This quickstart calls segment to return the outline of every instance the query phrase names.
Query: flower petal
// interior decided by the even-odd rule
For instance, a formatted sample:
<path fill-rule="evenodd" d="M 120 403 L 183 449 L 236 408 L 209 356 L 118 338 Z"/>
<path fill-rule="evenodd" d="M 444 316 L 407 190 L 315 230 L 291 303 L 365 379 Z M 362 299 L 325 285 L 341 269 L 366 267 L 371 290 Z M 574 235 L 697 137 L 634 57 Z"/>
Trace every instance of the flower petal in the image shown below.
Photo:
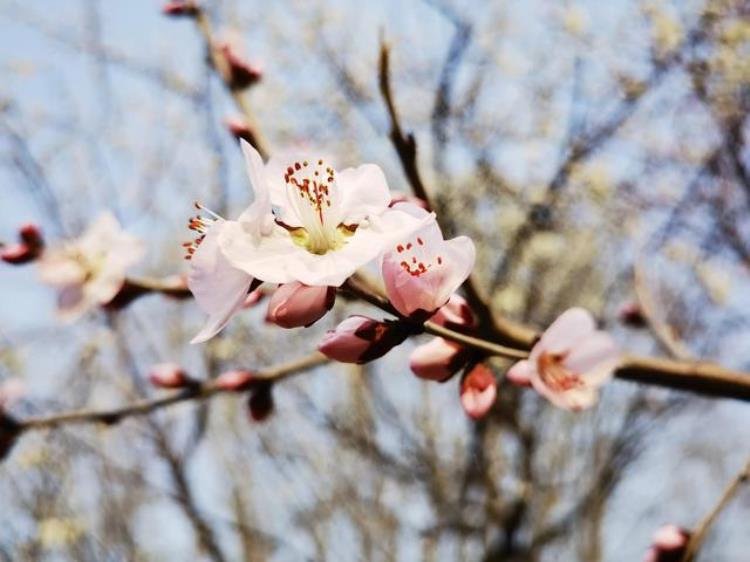
<path fill-rule="evenodd" d="M 191 262 L 192 267 L 188 279 L 188 285 L 201 309 L 209 315 L 207 323 L 191 343 L 200 343 L 212 337 L 221 330 L 235 313 L 242 308 L 252 279 L 250 275 L 232 266 L 221 253 L 218 243 L 218 238 L 226 226 L 227 222 L 218 222 L 211 228 L 193 256 Z"/>
<path fill-rule="evenodd" d="M 548 351 L 553 353 L 566 352 L 576 345 L 578 341 L 594 332 L 596 328 L 595 321 L 589 312 L 582 308 L 570 308 L 561 314 L 547 329 L 544 333 L 539 343 L 535 348 L 535 352 Z"/>
<path fill-rule="evenodd" d="M 245 163 L 246 171 L 251 183 L 254 199 L 250 206 L 241 214 L 238 220 L 250 232 L 257 236 L 268 233 L 270 227 L 270 223 L 273 219 L 271 212 L 271 196 L 264 166 L 262 159 L 257 150 L 244 140 L 240 141 Z"/>
<path fill-rule="evenodd" d="M 620 361 L 620 352 L 614 340 L 608 333 L 601 331 L 596 331 L 576 345 L 564 361 L 565 366 L 575 372 L 582 374 L 587 384 L 600 385 L 610 377 Z"/>
<path fill-rule="evenodd" d="M 531 363 L 527 360 L 521 360 L 514 364 L 506 373 L 506 379 L 515 384 L 521 386 L 531 386 L 531 379 L 533 367 Z"/>
<path fill-rule="evenodd" d="M 341 212 L 342 222 L 348 225 L 357 224 L 363 219 L 368 216 L 381 214 L 389 206 L 391 199 L 388 185 L 382 170 L 376 164 L 365 164 L 355 168 L 348 168 L 338 172 L 337 179 L 341 201 Z"/>

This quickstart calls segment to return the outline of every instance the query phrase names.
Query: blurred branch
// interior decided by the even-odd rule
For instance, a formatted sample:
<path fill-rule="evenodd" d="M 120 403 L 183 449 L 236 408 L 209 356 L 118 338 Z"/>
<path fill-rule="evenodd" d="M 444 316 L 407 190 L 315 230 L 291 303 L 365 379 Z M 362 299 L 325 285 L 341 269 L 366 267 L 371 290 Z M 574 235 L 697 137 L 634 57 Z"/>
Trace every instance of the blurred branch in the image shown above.
<path fill-rule="evenodd" d="M 692 531 L 682 562 L 692 562 L 695 558 L 705 540 L 707 534 L 719 515 L 727 506 L 741 489 L 750 479 L 750 457 L 745 463 L 744 467 L 740 471 L 728 485 L 714 506 Z"/>
<path fill-rule="evenodd" d="M 130 405 L 109 410 L 82 410 L 47 416 L 27 418 L 17 422 L 20 432 L 50 428 L 73 424 L 101 424 L 112 425 L 130 417 L 142 416 L 161 409 L 183 402 L 194 400 L 204 400 L 220 394 L 236 393 L 236 390 L 228 390 L 217 385 L 215 380 L 197 383 L 190 387 L 162 398 L 143 400 Z M 327 358 L 317 352 L 306 357 L 255 372 L 254 381 L 263 382 L 278 382 L 328 362 Z"/>
<path fill-rule="evenodd" d="M 249 141 L 258 151 L 265 160 L 270 154 L 268 143 L 260 130 L 256 119 L 245 94 L 242 90 L 234 87 L 231 82 L 230 65 L 224 52 L 218 48 L 213 30 L 209 19 L 203 8 L 199 8 L 196 15 L 197 26 L 202 36 L 212 65 L 228 91 L 242 115 L 251 134 Z"/>

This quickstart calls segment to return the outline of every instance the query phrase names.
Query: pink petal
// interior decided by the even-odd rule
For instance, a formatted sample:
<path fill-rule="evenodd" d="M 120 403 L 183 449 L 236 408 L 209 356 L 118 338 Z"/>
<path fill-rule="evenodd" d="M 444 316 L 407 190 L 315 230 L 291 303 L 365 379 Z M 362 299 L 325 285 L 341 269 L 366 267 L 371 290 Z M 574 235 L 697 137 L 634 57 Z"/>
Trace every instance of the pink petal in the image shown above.
<path fill-rule="evenodd" d="M 191 343 L 201 343 L 211 338 L 223 328 L 229 320 L 244 304 L 252 278 L 244 272 L 233 267 L 223 256 L 218 246 L 218 237 L 225 223 L 221 222 L 214 225 L 208 232 L 191 259 L 191 269 L 188 279 L 188 285 L 201 309 L 209 315 L 208 321 L 201 331 L 194 337 Z"/>
<path fill-rule="evenodd" d="M 390 195 L 387 181 L 380 167 L 374 164 L 365 164 L 355 168 L 349 168 L 339 171 L 336 180 L 340 188 L 341 198 L 341 212 L 342 222 L 347 225 L 356 224 L 366 217 L 372 215 L 378 215 L 388 208 L 390 201 Z"/>
<path fill-rule="evenodd" d="M 562 313 L 545 331 L 538 345 L 540 351 L 549 351 L 555 353 L 568 351 L 579 341 L 583 338 L 591 334 L 596 328 L 595 321 L 589 312 L 581 308 L 571 308 Z"/>
<path fill-rule="evenodd" d="M 615 342 L 608 333 L 601 331 L 596 331 L 582 340 L 573 347 L 563 364 L 574 372 L 579 373 L 586 379 L 587 384 L 600 385 L 611 377 L 620 360 L 620 352 Z"/>
<path fill-rule="evenodd" d="M 455 373 L 461 367 L 463 362 L 458 359 L 463 350 L 462 345 L 437 337 L 432 339 L 427 343 L 416 347 L 410 356 L 410 368 L 417 377 L 440 382 L 444 381 Z"/>
<path fill-rule="evenodd" d="M 506 373 L 506 379 L 512 383 L 517 385 L 526 387 L 531 386 L 531 380 L 532 364 L 527 360 L 521 360 L 513 365 Z"/>

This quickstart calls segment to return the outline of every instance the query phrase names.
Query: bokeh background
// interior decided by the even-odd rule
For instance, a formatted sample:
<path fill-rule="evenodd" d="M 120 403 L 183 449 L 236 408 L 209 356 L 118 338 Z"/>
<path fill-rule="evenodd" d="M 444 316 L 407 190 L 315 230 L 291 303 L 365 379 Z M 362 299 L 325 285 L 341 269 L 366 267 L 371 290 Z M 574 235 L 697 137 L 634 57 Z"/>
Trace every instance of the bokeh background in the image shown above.
<path fill-rule="evenodd" d="M 470 235 L 478 245 L 477 276 L 496 313 L 541 328 L 571 304 L 590 308 L 628 351 L 702 358 L 735 368 L 749 368 L 750 174 L 750 6 L 741 0 L 649 1 L 284 1 L 217 0 L 204 3 L 216 33 L 232 39 L 263 72 L 262 81 L 243 94 L 272 150 L 295 145 L 319 147 L 345 165 L 374 161 L 384 169 L 393 190 L 410 191 L 388 134 L 391 125 L 377 85 L 380 40 L 391 46 L 392 86 L 403 126 L 416 135 L 419 167 L 446 233 Z M 457 382 L 424 383 L 409 373 L 409 341 L 372 366 L 322 366 L 275 387 L 276 410 L 264 424 L 251 422 L 242 397 L 220 397 L 107 427 L 74 427 L 25 436 L 0 467 L 0 560 L 22 560 L 275 560 L 631 561 L 640 559 L 654 530 L 663 523 L 695 525 L 748 455 L 748 405 L 620 382 L 610 383 L 596 409 L 576 415 L 557 411 L 531 393 L 500 383 L 500 399 L 487 419 L 472 423 L 459 408 Z M 180 243 L 192 237 L 185 226 L 195 200 L 235 217 L 251 200 L 237 144 L 223 123 L 239 110 L 209 64 L 204 40 L 191 20 L 166 18 L 155 0 L 0 1 L 0 240 L 13 241 L 22 222 L 40 223 L 50 243 L 76 235 L 103 210 L 110 210 L 149 246 L 138 275 L 159 277 L 187 271 Z M 200 347 L 187 344 L 204 318 L 193 302 L 148 295 L 117 314 L 96 312 L 73 324 L 62 324 L 55 316 L 55 296 L 31 266 L 0 268 L 0 378 L 21 377 L 27 393 L 12 411 L 17 416 L 115 406 L 158 394 L 143 377 L 153 363 L 175 360 L 197 377 L 210 378 L 225 369 L 269 366 L 311 352 L 325 330 L 353 311 L 378 313 L 340 298 L 334 312 L 310 329 L 286 331 L 264 323 L 264 305 L 242 312 L 219 337 Z M 750 496 L 745 492 L 723 513 L 699 560 L 714 562 L 750 560 Z M 646 297 L 657 332 L 623 324 L 619 307 Z M 500 377 L 508 363 L 492 363 Z"/>

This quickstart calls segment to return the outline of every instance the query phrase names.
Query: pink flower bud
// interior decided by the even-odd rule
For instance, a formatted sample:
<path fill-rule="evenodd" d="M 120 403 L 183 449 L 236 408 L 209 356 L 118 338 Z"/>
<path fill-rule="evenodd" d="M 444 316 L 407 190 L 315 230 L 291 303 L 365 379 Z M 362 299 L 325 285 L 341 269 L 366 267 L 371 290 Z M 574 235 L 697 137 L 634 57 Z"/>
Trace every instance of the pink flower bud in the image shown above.
<path fill-rule="evenodd" d="M 215 381 L 215 386 L 222 390 L 237 392 L 248 390 L 257 380 L 254 374 L 248 371 L 234 370 L 220 374 Z"/>
<path fill-rule="evenodd" d="M 274 407 L 274 403 L 272 391 L 273 385 L 267 381 L 254 386 L 248 400 L 248 407 L 251 418 L 258 423 L 264 421 L 272 414 Z"/>
<path fill-rule="evenodd" d="M 308 327 L 324 316 L 332 307 L 335 301 L 335 288 L 322 286 L 318 287 L 310 287 L 295 281 L 280 285 L 272 295 L 269 302 L 266 320 L 284 328 Z"/>
<path fill-rule="evenodd" d="M 461 403 L 467 415 L 476 420 L 484 416 L 492 407 L 496 399 L 497 393 L 497 384 L 494 375 L 487 367 L 482 364 L 477 364 L 463 379 L 460 390 L 460 397 Z"/>
<path fill-rule="evenodd" d="M 180 16 L 193 17 L 197 16 L 199 9 L 195 2 L 188 0 L 176 0 L 167 2 L 162 7 L 162 13 L 167 16 L 178 17 Z"/>
<path fill-rule="evenodd" d="M 641 307 L 637 302 L 630 301 L 624 303 L 619 307 L 618 316 L 620 322 L 627 326 L 634 328 L 641 328 L 646 326 L 646 320 Z"/>
<path fill-rule="evenodd" d="M 345 363 L 365 363 L 383 356 L 391 349 L 404 341 L 408 334 L 398 329 L 397 324 L 393 323 L 380 322 L 363 316 L 355 315 L 349 317 L 339 324 L 335 330 L 328 331 L 318 348 L 326 356 L 334 360 Z"/>
<path fill-rule="evenodd" d="M 518 386 L 527 387 L 531 387 L 531 366 L 528 360 L 521 360 L 514 364 L 506 373 L 506 379 L 510 382 Z"/>
<path fill-rule="evenodd" d="M 459 295 L 454 293 L 446 304 L 441 307 L 430 319 L 430 321 L 453 330 L 462 332 L 466 332 L 476 327 L 476 321 L 470 307 L 465 299 Z"/>
<path fill-rule="evenodd" d="M 186 374 L 180 366 L 174 363 L 161 363 L 153 366 L 149 372 L 148 377 L 152 385 L 158 388 L 169 389 L 175 389 L 182 388 L 189 385 L 192 381 Z"/>
<path fill-rule="evenodd" d="M 654 534 L 651 547 L 644 557 L 643 562 L 679 562 L 683 559 L 691 534 L 688 530 L 672 525 L 664 525 Z"/>
<path fill-rule="evenodd" d="M 234 47 L 228 42 L 224 42 L 218 46 L 226 61 L 228 72 L 227 80 L 231 89 L 236 90 L 244 89 L 249 87 L 260 81 L 262 77 L 262 71 L 257 67 L 253 66 L 242 58 L 236 51 Z"/>
<path fill-rule="evenodd" d="M 444 382 L 459 370 L 466 361 L 466 353 L 461 345 L 437 336 L 427 343 L 416 347 L 410 356 L 410 368 L 417 377 L 440 382 Z"/>
<path fill-rule="evenodd" d="M 255 136 L 252 130 L 248 125 L 245 119 L 241 118 L 230 118 L 225 121 L 225 125 L 230 134 L 238 140 L 244 140 L 254 146 L 257 144 Z"/>
<path fill-rule="evenodd" d="M 7 263 L 18 265 L 26 264 L 39 258 L 44 248 L 44 241 L 40 230 L 36 225 L 30 224 L 26 224 L 20 228 L 18 234 L 19 242 L 0 247 L 0 258 Z"/>

